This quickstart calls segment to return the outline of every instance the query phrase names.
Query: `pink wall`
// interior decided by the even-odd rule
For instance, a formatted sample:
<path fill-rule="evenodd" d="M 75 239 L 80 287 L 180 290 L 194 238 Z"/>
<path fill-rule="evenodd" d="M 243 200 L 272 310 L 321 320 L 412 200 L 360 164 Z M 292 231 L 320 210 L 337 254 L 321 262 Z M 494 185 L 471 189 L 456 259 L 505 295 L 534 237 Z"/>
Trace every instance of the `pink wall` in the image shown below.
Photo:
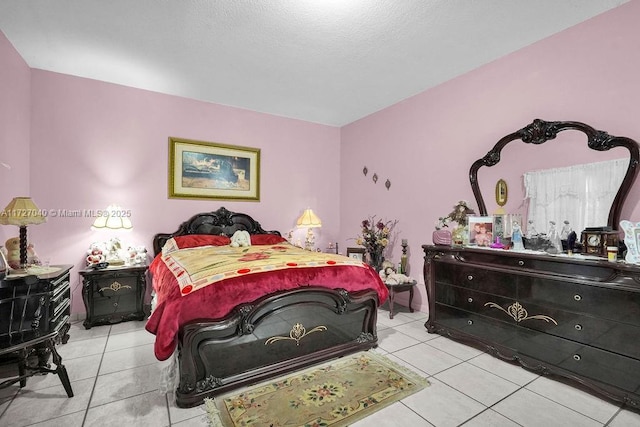
<path fill-rule="evenodd" d="M 154 233 L 175 231 L 179 224 L 195 213 L 214 210 L 221 206 L 248 213 L 260 220 L 264 228 L 289 231 L 304 208 L 311 206 L 323 221 L 318 243 L 335 240 L 339 230 L 339 129 L 321 125 L 140 90 L 33 69 L 32 80 L 31 193 L 40 208 L 50 210 L 103 209 L 112 202 L 132 211 L 133 232 L 121 236 L 125 244 L 141 244 L 150 249 Z M 168 199 L 168 136 L 261 148 L 261 202 Z M 96 240 L 105 240 L 111 236 L 91 231 L 92 217 L 74 218 L 54 217 L 51 213 L 47 224 L 31 227 L 29 231 L 41 257 L 48 257 L 52 263 L 73 263 L 79 269 L 89 244 Z M 73 312 L 85 312 L 78 285 L 80 281 L 76 275 L 73 306 Z"/>
<path fill-rule="evenodd" d="M 4 35 L 0 31 L 0 195 L 0 211 L 16 196 L 29 196 L 30 116 L 30 70 L 24 60 L 20 57 Z M 4 246 L 6 239 L 17 234 L 17 228 L 12 226 L 0 226 L 0 246 Z M 6 168 L 2 163 L 9 165 L 11 169 Z"/>
<path fill-rule="evenodd" d="M 221 206 L 255 215 L 266 229 L 290 230 L 304 207 L 310 206 L 323 220 L 318 246 L 337 240 L 343 249 L 353 245 L 361 220 L 369 215 L 399 220 L 397 240 L 392 242 L 390 257 L 399 259 L 401 237 L 409 240 L 410 274 L 422 281 L 422 244 L 430 243 L 435 219 L 449 212 L 458 199 L 473 200 L 467 176 L 471 162 L 484 155 L 499 138 L 537 119 L 582 121 L 610 133 L 640 139 L 637 119 L 640 108 L 633 100 L 638 99 L 637 70 L 640 39 L 633 17 L 640 15 L 640 1 L 634 1 L 340 129 L 38 70 L 29 70 L 4 37 L 0 34 L 0 88 L 15 96 L 0 97 L 0 156 L 6 156 L 14 168 L 9 172 L 0 170 L 1 183 L 10 182 L 11 191 L 0 189 L 0 204 L 28 190 L 43 210 L 101 209 L 114 202 L 133 211 L 134 232 L 122 237 L 125 243 L 150 245 L 154 232 L 173 231 L 179 222 L 197 212 L 212 210 Z M 261 202 L 226 202 L 167 199 L 167 138 L 171 136 L 261 148 Z M 41 256 L 55 263 L 72 263 L 80 269 L 88 243 L 106 238 L 89 230 L 92 218 L 52 218 L 44 225 L 30 227 L 29 233 Z M 637 184 L 622 216 L 640 221 L 640 188 Z M 75 275 L 73 313 L 84 312 L 79 289 L 79 278 Z M 413 303 L 427 311 L 424 288 Z M 526 160 L 516 155 L 510 163 L 518 166 Z M 390 179 L 390 191 L 383 186 Z M 6 226 L 0 232 L 10 236 Z M 370 178 L 377 173 L 377 184 Z M 369 175 L 361 173 L 365 165 Z"/>
<path fill-rule="evenodd" d="M 434 224 L 438 217 L 448 214 L 457 200 L 464 199 L 475 203 L 468 179 L 470 165 L 486 153 L 500 138 L 530 123 L 533 119 L 581 121 L 614 135 L 628 136 L 640 142 L 638 69 L 640 65 L 640 33 L 636 21 L 640 13 L 640 1 L 635 0 L 537 43 L 342 128 L 341 133 L 341 221 L 342 239 L 357 235 L 360 220 L 369 214 L 399 219 L 399 238 L 409 239 L 411 274 L 423 283 L 422 270 L 423 262 L 421 244 L 431 244 Z M 640 222 L 640 185 L 636 185 L 621 217 Z M 521 172 L 533 162 L 535 154 L 515 156 L 510 162 Z M 427 311 L 425 291 L 421 286 L 421 295 L 416 298 L 423 311 Z M 399 260 L 400 248 L 398 244 L 391 248 L 391 258 Z M 393 184 L 388 192 L 381 184 L 388 176 Z M 374 171 L 382 178 L 376 185 L 369 179 Z M 366 178 L 361 171 L 365 164 L 370 171 Z"/>

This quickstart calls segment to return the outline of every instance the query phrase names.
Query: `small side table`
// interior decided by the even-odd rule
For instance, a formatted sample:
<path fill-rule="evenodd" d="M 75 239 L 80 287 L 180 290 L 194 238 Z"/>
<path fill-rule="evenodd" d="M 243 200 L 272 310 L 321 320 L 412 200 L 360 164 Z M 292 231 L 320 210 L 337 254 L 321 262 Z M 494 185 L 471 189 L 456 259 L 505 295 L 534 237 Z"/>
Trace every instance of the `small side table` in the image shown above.
<path fill-rule="evenodd" d="M 409 309 L 412 314 L 414 311 L 412 307 L 411 307 L 414 294 L 414 289 L 417 283 L 418 282 L 414 280 L 408 283 L 398 284 L 385 284 L 389 291 L 389 299 L 390 319 L 393 319 L 394 314 L 393 309 L 394 304 L 395 294 L 401 292 L 409 291 Z"/>

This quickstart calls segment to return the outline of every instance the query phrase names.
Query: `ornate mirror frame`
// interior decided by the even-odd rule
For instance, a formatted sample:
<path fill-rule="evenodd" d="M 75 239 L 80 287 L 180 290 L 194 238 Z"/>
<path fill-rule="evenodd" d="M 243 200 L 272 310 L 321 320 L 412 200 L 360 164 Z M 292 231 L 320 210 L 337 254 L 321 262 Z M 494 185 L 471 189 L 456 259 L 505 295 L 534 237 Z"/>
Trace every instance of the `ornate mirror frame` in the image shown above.
<path fill-rule="evenodd" d="M 499 162 L 502 149 L 509 143 L 515 140 L 520 140 L 526 143 L 539 145 L 555 138 L 559 132 L 567 130 L 577 130 L 583 132 L 587 137 L 587 144 L 589 148 L 598 151 L 606 151 L 616 147 L 624 147 L 628 149 L 630 157 L 629 165 L 623 180 L 610 208 L 607 225 L 613 229 L 617 229 L 623 204 L 638 173 L 638 167 L 640 156 L 638 144 L 635 140 L 625 137 L 619 137 L 610 135 L 606 132 L 594 129 L 590 126 L 580 122 L 570 121 L 557 121 L 549 122 L 536 118 L 532 123 L 523 128 L 500 139 L 484 157 L 475 161 L 470 168 L 469 177 L 474 196 L 478 205 L 479 215 L 488 215 L 484 199 L 481 193 L 477 177 L 478 171 L 482 166 L 492 167 Z"/>

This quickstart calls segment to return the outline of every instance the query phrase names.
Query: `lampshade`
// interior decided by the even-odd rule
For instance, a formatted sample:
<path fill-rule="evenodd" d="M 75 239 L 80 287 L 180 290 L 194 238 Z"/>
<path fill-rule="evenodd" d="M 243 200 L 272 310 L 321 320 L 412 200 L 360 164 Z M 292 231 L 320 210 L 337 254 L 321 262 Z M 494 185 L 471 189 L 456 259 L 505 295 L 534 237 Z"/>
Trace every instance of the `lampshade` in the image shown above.
<path fill-rule="evenodd" d="M 318 216 L 308 207 L 303 213 L 297 220 L 296 226 L 300 228 L 312 228 L 321 227 L 322 223 Z"/>
<path fill-rule="evenodd" d="M 116 230 L 121 229 L 128 230 L 132 229 L 132 224 L 127 213 L 129 212 L 116 205 L 109 205 L 105 210 L 101 211 L 101 215 L 97 216 L 92 226 L 92 229 L 107 229 Z"/>
<path fill-rule="evenodd" d="M 37 207 L 30 197 L 15 197 L 5 208 L 0 214 L 0 224 L 7 225 L 12 225 L 23 226 L 36 224 L 40 224 L 46 221 L 46 216 L 44 216 L 42 211 Z"/>
<path fill-rule="evenodd" d="M 14 225 L 19 226 L 19 266 L 13 266 L 22 268 L 27 266 L 28 257 L 27 256 L 27 248 L 28 244 L 27 235 L 27 225 L 31 225 L 40 224 L 46 221 L 46 217 L 43 213 L 29 197 L 16 197 L 10 202 L 0 214 L 0 224 L 7 225 Z"/>

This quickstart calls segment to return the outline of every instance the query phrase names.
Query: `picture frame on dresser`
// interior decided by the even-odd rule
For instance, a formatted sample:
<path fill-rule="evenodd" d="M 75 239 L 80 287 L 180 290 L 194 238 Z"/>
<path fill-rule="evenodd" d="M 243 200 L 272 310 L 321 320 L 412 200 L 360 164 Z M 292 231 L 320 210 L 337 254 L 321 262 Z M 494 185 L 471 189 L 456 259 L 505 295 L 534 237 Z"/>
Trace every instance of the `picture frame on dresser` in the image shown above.
<path fill-rule="evenodd" d="M 483 246 L 489 246 L 493 241 L 493 236 L 494 218 L 491 216 L 476 216 L 470 215 L 467 217 L 468 221 L 468 229 L 467 231 L 468 235 L 466 240 L 472 245 Z"/>
<path fill-rule="evenodd" d="M 346 256 L 350 258 L 356 259 L 364 262 L 365 260 L 365 250 L 364 248 L 354 247 L 348 247 L 346 251 Z"/>
<path fill-rule="evenodd" d="M 260 149 L 219 143 L 192 140 L 175 137 L 169 137 L 169 198 L 237 200 L 260 201 Z"/>

